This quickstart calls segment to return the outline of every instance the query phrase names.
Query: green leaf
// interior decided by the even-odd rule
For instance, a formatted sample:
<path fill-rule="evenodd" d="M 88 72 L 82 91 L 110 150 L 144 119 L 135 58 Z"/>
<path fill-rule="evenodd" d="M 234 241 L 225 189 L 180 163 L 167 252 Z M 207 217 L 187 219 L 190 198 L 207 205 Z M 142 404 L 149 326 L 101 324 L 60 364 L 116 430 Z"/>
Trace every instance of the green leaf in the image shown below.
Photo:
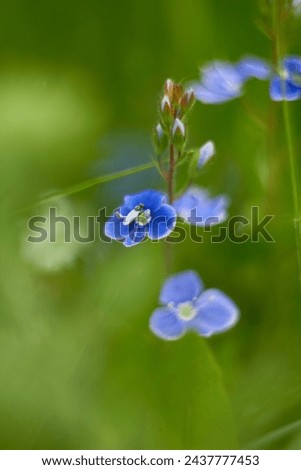
<path fill-rule="evenodd" d="M 285 438 L 294 433 L 301 430 L 301 420 L 296 421 L 289 424 L 279 428 L 253 441 L 248 444 L 247 448 L 252 449 L 265 449 L 269 448 L 276 442 L 284 438 Z"/>
<path fill-rule="evenodd" d="M 70 195 L 79 192 L 97 185 L 101 184 L 122 178 L 143 171 L 150 169 L 157 165 L 153 161 L 133 167 L 108 174 L 92 178 L 71 186 L 61 191 L 58 191 L 51 193 L 44 197 L 38 200 L 34 205 L 38 205 L 50 202 L 50 201 Z"/>

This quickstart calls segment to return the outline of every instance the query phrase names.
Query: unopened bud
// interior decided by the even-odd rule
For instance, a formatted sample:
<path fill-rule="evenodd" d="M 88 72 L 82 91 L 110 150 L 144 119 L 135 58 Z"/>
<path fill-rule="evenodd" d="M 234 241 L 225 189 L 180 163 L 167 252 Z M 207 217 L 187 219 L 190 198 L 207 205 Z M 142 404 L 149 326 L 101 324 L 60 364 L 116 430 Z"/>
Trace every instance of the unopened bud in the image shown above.
<path fill-rule="evenodd" d="M 168 139 L 167 135 L 164 131 L 161 124 L 159 123 L 156 127 L 153 134 L 153 139 L 155 150 L 158 155 L 161 155 L 167 147 L 168 143 Z"/>
<path fill-rule="evenodd" d="M 173 101 L 179 103 L 182 98 L 183 94 L 183 88 L 180 84 L 176 84 L 176 82 L 173 87 Z"/>
<path fill-rule="evenodd" d="M 173 80 L 169 79 L 167 79 L 164 85 L 164 91 L 167 96 L 171 99 L 172 99 L 173 93 L 174 84 Z"/>
<path fill-rule="evenodd" d="M 194 103 L 195 99 L 194 93 L 192 89 L 190 89 L 186 91 L 186 92 L 183 96 L 180 101 L 180 105 L 182 109 L 183 112 L 185 113 L 191 108 Z"/>
<path fill-rule="evenodd" d="M 166 95 L 165 94 L 161 102 L 161 109 L 162 113 L 170 112 L 171 108 L 171 104 L 168 96 Z"/>
<path fill-rule="evenodd" d="M 172 123 L 173 119 L 173 110 L 169 97 L 166 95 L 165 94 L 161 102 L 161 116 L 162 122 L 168 126 Z"/>
<path fill-rule="evenodd" d="M 174 124 L 172 130 L 173 141 L 175 145 L 178 149 L 181 149 L 182 148 L 185 141 L 185 127 L 182 121 L 178 118 L 176 118 L 174 122 Z"/>

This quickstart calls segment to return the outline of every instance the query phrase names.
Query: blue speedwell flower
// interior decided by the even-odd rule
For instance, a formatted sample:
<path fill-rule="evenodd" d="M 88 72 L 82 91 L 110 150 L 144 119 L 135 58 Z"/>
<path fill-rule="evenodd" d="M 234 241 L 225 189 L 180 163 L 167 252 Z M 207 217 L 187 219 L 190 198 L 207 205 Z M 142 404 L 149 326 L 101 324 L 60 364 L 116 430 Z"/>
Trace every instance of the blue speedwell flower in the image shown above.
<path fill-rule="evenodd" d="M 116 209 L 113 216 L 105 223 L 105 234 L 110 238 L 121 241 L 127 247 L 135 245 L 143 241 L 146 236 L 153 240 L 156 240 L 167 237 L 174 228 L 176 223 L 176 213 L 174 208 L 166 203 L 166 197 L 161 192 L 154 190 L 146 190 L 139 193 L 125 196 L 123 205 Z"/>
<path fill-rule="evenodd" d="M 206 65 L 201 70 L 201 81 L 192 83 L 191 86 L 194 92 L 196 99 L 204 103 L 213 104 L 223 103 L 239 97 L 243 94 L 243 85 L 248 79 L 253 78 L 264 80 L 268 78 L 270 74 L 270 67 L 264 60 L 253 57 L 247 57 L 235 64 L 225 61 L 215 61 Z"/>
<path fill-rule="evenodd" d="M 162 306 L 154 311 L 150 319 L 150 328 L 154 334 L 163 339 L 168 340 L 175 340 L 180 338 L 188 331 L 193 330 L 202 336 L 209 336 L 223 332 L 235 325 L 239 317 L 239 312 L 238 308 L 235 304 L 228 296 L 218 289 L 212 289 L 204 290 L 203 283 L 196 272 L 189 270 L 170 276 L 163 285 L 160 296 L 160 301 Z"/>
<path fill-rule="evenodd" d="M 280 65 L 280 69 L 278 74 L 273 76 L 271 80 L 270 87 L 270 95 L 273 101 L 279 101 L 284 100 L 289 101 L 293 101 L 301 98 L 301 57 L 294 56 L 290 56 L 285 58 Z"/>
<path fill-rule="evenodd" d="M 229 204 L 228 196 L 222 195 L 211 197 L 207 191 L 197 186 L 191 186 L 184 194 L 174 201 L 173 205 L 176 211 L 178 216 L 182 218 L 186 222 L 190 224 L 204 227 L 218 224 L 224 222 L 228 217 L 227 211 Z"/>

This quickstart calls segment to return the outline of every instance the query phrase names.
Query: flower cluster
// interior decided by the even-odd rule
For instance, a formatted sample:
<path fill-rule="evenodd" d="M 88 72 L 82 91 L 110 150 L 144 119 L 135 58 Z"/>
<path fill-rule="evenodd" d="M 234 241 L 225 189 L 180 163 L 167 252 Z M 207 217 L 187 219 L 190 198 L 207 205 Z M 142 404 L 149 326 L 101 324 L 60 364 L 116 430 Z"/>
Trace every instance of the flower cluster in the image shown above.
<path fill-rule="evenodd" d="M 195 100 L 193 91 L 189 88 L 186 92 L 182 85 L 176 83 L 170 79 L 167 79 L 164 86 L 164 93 L 160 103 L 160 107 L 159 112 L 160 116 L 160 120 L 156 127 L 153 135 L 154 145 L 157 155 L 162 155 L 167 148 L 169 144 L 173 144 L 180 153 L 183 148 L 186 140 L 186 130 L 184 122 L 184 118 L 193 105 Z"/>
<path fill-rule="evenodd" d="M 166 182 L 167 189 L 166 194 L 156 190 L 149 189 L 136 194 L 126 195 L 122 204 L 105 224 L 105 233 L 109 238 L 122 242 L 124 246 L 131 247 L 140 243 L 146 239 L 157 240 L 166 238 L 175 228 L 177 217 L 187 223 L 204 227 L 220 223 L 226 220 L 229 202 L 228 196 L 222 195 L 211 197 L 208 191 L 194 184 L 189 185 L 177 195 L 175 176 L 178 165 L 187 162 L 188 180 L 193 182 L 194 176 L 200 172 L 216 153 L 213 141 L 206 142 L 200 149 L 186 151 L 186 128 L 185 119 L 194 102 L 194 94 L 190 89 L 185 92 L 182 86 L 169 79 L 165 82 L 163 97 L 160 102 L 159 114 L 160 118 L 154 132 L 153 137 L 159 171 Z M 160 298 L 163 307 L 156 309 L 150 320 L 150 327 L 154 334 L 163 339 L 169 340 L 181 338 L 187 330 L 194 330 L 204 337 L 226 330 L 235 324 L 238 318 L 238 308 L 227 296 L 217 289 L 203 290 L 202 282 L 194 271 L 186 271 L 169 277 L 164 284 Z M 255 70 L 255 64 L 250 62 L 240 63 L 240 73 L 246 76 L 259 76 L 260 72 Z"/>
<path fill-rule="evenodd" d="M 210 104 L 217 104 L 226 102 L 239 97 L 243 94 L 245 82 L 253 77 L 262 80 L 270 80 L 270 96 L 272 100 L 277 101 L 285 100 L 289 101 L 293 101 L 301 98 L 301 58 L 296 56 L 288 56 L 282 60 L 278 67 L 274 70 L 272 66 L 262 59 L 252 57 L 243 59 L 235 64 L 224 61 L 215 61 L 207 65 L 201 69 L 201 80 L 190 84 L 193 90 L 196 98 L 203 103 Z"/>

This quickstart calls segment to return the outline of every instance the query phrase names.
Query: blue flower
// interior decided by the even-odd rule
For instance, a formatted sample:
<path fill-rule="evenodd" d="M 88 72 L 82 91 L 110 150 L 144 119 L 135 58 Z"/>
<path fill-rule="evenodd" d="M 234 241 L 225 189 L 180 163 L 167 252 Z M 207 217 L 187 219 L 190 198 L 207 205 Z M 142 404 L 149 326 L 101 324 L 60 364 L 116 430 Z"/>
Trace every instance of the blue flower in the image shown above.
<path fill-rule="evenodd" d="M 202 336 L 208 337 L 214 334 L 223 332 L 235 325 L 239 317 L 239 312 L 238 308 L 232 300 L 221 291 L 217 289 L 210 289 L 204 290 L 203 283 L 196 272 L 189 270 L 170 276 L 165 282 L 161 291 L 160 300 L 162 306 L 154 311 L 150 319 L 150 328 L 154 334 L 163 339 L 168 340 L 175 340 L 180 338 L 188 331 L 193 330 Z"/>
<path fill-rule="evenodd" d="M 146 191 L 131 195 L 124 196 L 124 204 L 115 211 L 113 216 L 105 223 L 105 233 L 109 238 L 121 241 L 127 247 L 135 245 L 143 241 L 147 235 L 151 240 L 156 240 L 167 237 L 174 228 L 176 223 L 176 213 L 174 208 L 166 203 L 166 198 L 161 192 L 153 190 L 144 190 Z"/>
<path fill-rule="evenodd" d="M 270 95 L 272 100 L 277 101 L 285 100 L 288 101 L 293 101 L 301 98 L 301 57 L 291 56 L 284 59 L 281 64 L 279 74 L 272 77 L 270 85 Z"/>
<path fill-rule="evenodd" d="M 213 104 L 223 103 L 239 97 L 243 94 L 243 86 L 246 81 L 251 78 L 255 78 L 264 80 L 268 78 L 270 74 L 270 68 L 266 62 L 261 59 L 253 57 L 247 57 L 235 64 L 225 61 L 215 61 L 207 65 L 201 69 L 202 77 L 201 81 L 190 85 L 193 89 L 196 99 L 204 103 Z"/>
<path fill-rule="evenodd" d="M 208 191 L 196 186 L 191 186 L 184 194 L 174 201 L 173 205 L 179 217 L 183 218 L 185 222 L 202 227 L 214 225 L 221 223 L 227 219 L 228 215 L 227 211 L 229 203 L 229 199 L 225 195 L 221 195 L 214 197 L 210 197 Z"/>

